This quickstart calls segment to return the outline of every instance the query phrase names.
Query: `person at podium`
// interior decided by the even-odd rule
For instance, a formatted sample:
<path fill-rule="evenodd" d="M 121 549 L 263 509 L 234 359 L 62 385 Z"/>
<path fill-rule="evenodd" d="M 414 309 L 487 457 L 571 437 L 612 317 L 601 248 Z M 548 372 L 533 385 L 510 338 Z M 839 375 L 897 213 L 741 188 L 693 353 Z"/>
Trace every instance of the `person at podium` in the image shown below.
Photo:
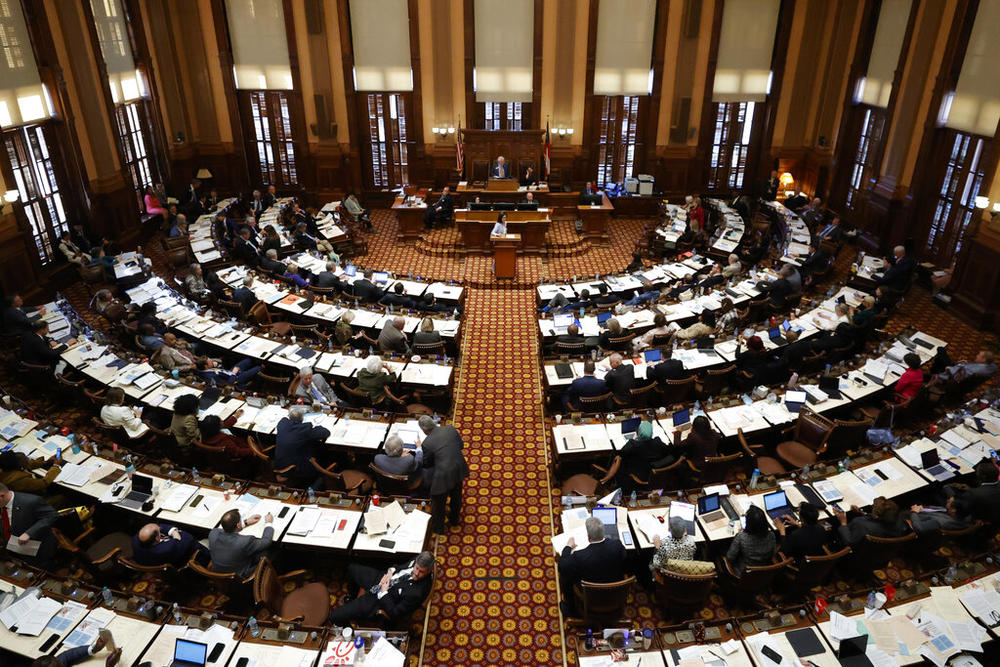
<path fill-rule="evenodd" d="M 498 219 L 491 231 L 491 237 L 504 236 L 507 234 L 507 215 L 504 211 L 498 214 Z"/>
<path fill-rule="evenodd" d="M 537 185 L 538 179 L 534 172 L 533 166 L 528 166 L 519 181 L 519 186 L 525 187 Z"/>
<path fill-rule="evenodd" d="M 496 179 L 505 179 L 510 178 L 510 168 L 508 164 L 506 164 L 504 156 L 499 156 L 494 164 L 489 177 Z"/>

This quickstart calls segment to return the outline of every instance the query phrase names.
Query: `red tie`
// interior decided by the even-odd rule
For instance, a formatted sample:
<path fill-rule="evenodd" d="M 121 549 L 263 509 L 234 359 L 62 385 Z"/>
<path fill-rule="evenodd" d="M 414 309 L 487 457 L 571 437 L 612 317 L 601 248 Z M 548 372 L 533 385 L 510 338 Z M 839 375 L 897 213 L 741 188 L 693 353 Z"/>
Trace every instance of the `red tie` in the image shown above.
<path fill-rule="evenodd" d="M 10 532 L 11 528 L 8 509 L 5 505 L 0 512 L 0 535 L 3 541 L 2 546 L 5 547 L 6 543 L 10 536 Z"/>

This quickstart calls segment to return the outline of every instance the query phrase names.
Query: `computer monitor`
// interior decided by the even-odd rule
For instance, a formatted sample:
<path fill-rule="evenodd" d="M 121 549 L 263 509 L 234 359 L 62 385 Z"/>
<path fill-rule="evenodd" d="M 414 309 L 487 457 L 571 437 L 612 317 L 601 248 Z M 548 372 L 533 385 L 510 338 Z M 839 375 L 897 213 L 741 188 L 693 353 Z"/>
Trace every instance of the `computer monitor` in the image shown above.
<path fill-rule="evenodd" d="M 690 422 L 690 409 L 683 409 L 685 410 L 680 410 L 673 413 L 673 425 L 677 427 L 681 426 Z"/>
<path fill-rule="evenodd" d="M 516 204 L 516 210 L 523 211 L 537 211 L 539 207 L 539 202 L 535 201 L 531 202 L 520 202 Z"/>
<path fill-rule="evenodd" d="M 492 210 L 492 204 L 485 202 L 473 202 L 468 205 L 468 209 L 471 211 L 487 211 Z"/>
<path fill-rule="evenodd" d="M 373 279 L 375 283 L 383 283 L 388 282 L 389 278 L 389 274 L 386 272 L 375 272 L 373 275 Z"/>
<path fill-rule="evenodd" d="M 769 511 L 788 506 L 788 502 L 785 491 L 779 491 L 781 490 L 766 494 L 764 496 L 764 502 L 765 510 Z"/>
<path fill-rule="evenodd" d="M 662 358 L 662 352 L 658 349 L 654 349 L 650 350 L 646 350 L 644 353 L 644 358 L 646 363 L 652 363 L 659 362 Z"/>
<path fill-rule="evenodd" d="M 603 196 L 600 194 L 583 194 L 580 198 L 580 204 L 583 205 L 598 205 L 598 206 L 603 204 Z"/>
<path fill-rule="evenodd" d="M 497 202 L 493 204 L 493 211 L 513 211 L 517 209 L 515 203 L 509 202 Z"/>
<path fill-rule="evenodd" d="M 187 665 L 203 665 L 206 663 L 208 646 L 204 643 L 177 638 L 175 644 L 174 659 L 176 663 Z"/>

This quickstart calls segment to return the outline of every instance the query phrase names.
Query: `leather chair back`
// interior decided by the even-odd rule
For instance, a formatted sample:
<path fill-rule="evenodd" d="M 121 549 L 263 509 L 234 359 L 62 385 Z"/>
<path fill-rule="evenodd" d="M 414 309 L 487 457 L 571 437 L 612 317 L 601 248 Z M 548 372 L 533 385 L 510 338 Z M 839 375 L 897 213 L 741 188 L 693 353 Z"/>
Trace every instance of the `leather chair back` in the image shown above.
<path fill-rule="evenodd" d="M 582 581 L 576 586 L 574 592 L 577 597 L 577 608 L 585 622 L 596 622 L 615 623 L 624 617 L 630 594 L 636 580 L 634 575 L 620 581 L 609 583 L 598 583 Z"/>

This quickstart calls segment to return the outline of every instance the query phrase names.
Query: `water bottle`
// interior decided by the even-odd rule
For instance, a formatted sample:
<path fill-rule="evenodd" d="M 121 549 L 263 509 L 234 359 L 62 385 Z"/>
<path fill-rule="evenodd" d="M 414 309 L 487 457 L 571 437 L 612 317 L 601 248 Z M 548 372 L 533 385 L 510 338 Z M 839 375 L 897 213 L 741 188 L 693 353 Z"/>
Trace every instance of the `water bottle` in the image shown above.
<path fill-rule="evenodd" d="M 200 476 L 198 471 L 196 467 L 192 467 L 192 476 L 193 480 L 197 483 L 200 482 Z"/>
<path fill-rule="evenodd" d="M 850 457 L 846 456 L 844 460 L 844 469 L 846 470 L 850 470 Z"/>
<path fill-rule="evenodd" d="M 573 504 L 571 495 L 567 494 L 562 497 L 563 504 L 565 512 L 571 509 Z"/>
<path fill-rule="evenodd" d="M 257 638 L 260 634 L 260 629 L 255 617 L 251 616 L 248 622 L 248 626 L 252 637 Z"/>
<path fill-rule="evenodd" d="M 635 490 L 633 490 L 630 495 L 629 502 L 629 506 L 631 507 L 635 507 L 637 502 L 637 494 Z"/>
<path fill-rule="evenodd" d="M 585 648 L 588 650 L 593 650 L 594 646 L 593 632 L 592 629 L 588 629 L 587 632 L 585 642 Z"/>
<path fill-rule="evenodd" d="M 172 606 L 172 611 L 173 617 L 176 623 L 180 624 L 182 620 L 182 617 L 178 603 L 174 602 Z"/>
<path fill-rule="evenodd" d="M 110 606 L 113 604 L 114 600 L 113 595 L 108 587 L 103 587 L 102 592 L 103 600 L 105 605 Z"/>
<path fill-rule="evenodd" d="M 315 503 L 316 501 L 316 495 L 314 490 L 311 486 L 307 488 L 307 492 L 310 504 L 311 503 Z"/>
<path fill-rule="evenodd" d="M 760 475 L 759 469 L 755 468 L 753 471 L 750 482 L 750 489 L 755 490 L 757 486 Z"/>
<path fill-rule="evenodd" d="M 824 376 L 829 377 L 831 372 L 831 364 L 827 363 L 825 367 Z"/>
<path fill-rule="evenodd" d="M 713 397 L 709 396 L 706 402 L 706 411 L 711 411 L 712 409 L 713 401 Z"/>
<path fill-rule="evenodd" d="M 355 659 L 355 664 L 364 664 L 365 658 L 365 645 L 364 638 L 360 636 L 355 636 L 355 646 L 356 650 Z"/>

